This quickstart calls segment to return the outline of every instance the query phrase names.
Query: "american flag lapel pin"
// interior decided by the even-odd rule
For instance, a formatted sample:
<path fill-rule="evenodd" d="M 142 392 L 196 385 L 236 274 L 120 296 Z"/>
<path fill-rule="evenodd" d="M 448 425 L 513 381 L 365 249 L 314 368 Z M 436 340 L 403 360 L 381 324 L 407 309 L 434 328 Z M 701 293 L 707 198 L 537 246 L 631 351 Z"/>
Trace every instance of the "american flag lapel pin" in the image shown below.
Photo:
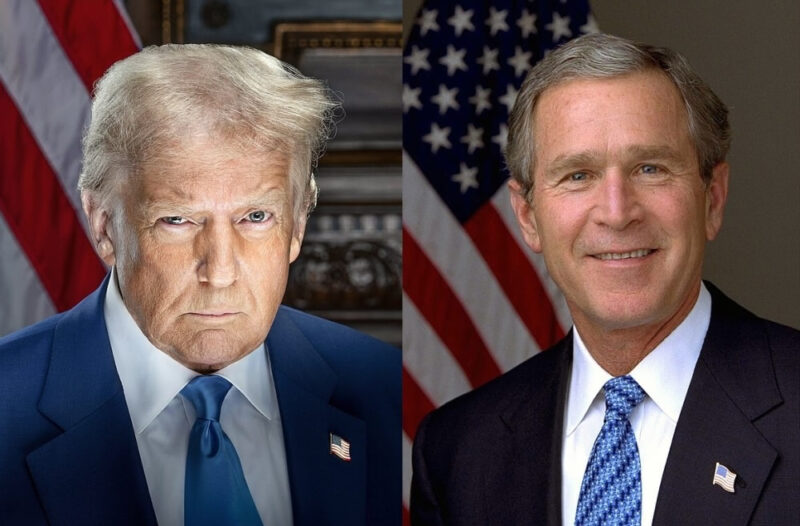
<path fill-rule="evenodd" d="M 329 433 L 330 441 L 330 453 L 347 462 L 351 461 L 350 450 L 350 443 L 341 437 L 333 433 Z"/>
<path fill-rule="evenodd" d="M 725 466 L 717 462 L 716 465 L 712 485 L 717 485 L 721 487 L 726 491 L 731 493 L 735 492 L 734 484 L 737 475 L 730 470 Z"/>

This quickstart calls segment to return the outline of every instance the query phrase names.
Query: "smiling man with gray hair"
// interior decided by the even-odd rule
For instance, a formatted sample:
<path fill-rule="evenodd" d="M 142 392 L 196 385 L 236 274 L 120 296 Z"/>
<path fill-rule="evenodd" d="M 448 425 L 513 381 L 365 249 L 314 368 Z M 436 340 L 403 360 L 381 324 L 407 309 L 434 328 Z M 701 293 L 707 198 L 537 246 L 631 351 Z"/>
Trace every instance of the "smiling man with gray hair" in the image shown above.
<path fill-rule="evenodd" d="M 726 160 L 730 139 L 727 107 L 676 52 L 607 35 L 588 35 L 569 42 L 543 59 L 526 77 L 511 114 L 506 155 L 511 175 L 511 203 L 526 243 L 543 256 L 550 274 L 564 295 L 575 325 L 565 339 L 490 383 L 432 412 L 421 424 L 414 443 L 411 522 L 416 525 L 577 525 L 800 524 L 800 332 L 757 318 L 701 278 L 705 247 L 720 231 L 728 188 L 729 169 Z"/>
<path fill-rule="evenodd" d="M 400 351 L 352 330 L 279 305 L 285 291 L 290 263 L 299 255 L 308 215 L 317 201 L 313 170 L 330 132 L 336 106 L 321 83 L 255 49 L 211 45 L 150 47 L 112 66 L 96 86 L 91 123 L 84 139 L 84 164 L 79 185 L 94 248 L 111 271 L 99 289 L 73 309 L 0 340 L 0 412 L 5 420 L 0 429 L 0 524 L 400 524 Z"/>

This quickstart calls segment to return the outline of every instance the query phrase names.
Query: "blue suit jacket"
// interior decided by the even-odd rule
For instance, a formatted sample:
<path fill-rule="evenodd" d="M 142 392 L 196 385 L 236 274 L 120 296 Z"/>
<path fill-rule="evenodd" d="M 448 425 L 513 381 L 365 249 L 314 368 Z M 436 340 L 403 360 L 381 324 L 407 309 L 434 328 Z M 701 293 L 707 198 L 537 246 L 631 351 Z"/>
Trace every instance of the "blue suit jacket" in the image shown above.
<path fill-rule="evenodd" d="M 100 288 L 74 308 L 0 340 L 0 524 L 111 525 L 156 523 L 124 395 L 113 359 L 103 315 L 103 303 L 108 277 Z M 346 524 L 401 524 L 401 355 L 399 350 L 350 329 L 282 306 L 277 314 L 267 338 L 283 426 L 295 525 Z M 329 432 L 350 441 L 352 461 L 346 462 L 329 453 Z"/>

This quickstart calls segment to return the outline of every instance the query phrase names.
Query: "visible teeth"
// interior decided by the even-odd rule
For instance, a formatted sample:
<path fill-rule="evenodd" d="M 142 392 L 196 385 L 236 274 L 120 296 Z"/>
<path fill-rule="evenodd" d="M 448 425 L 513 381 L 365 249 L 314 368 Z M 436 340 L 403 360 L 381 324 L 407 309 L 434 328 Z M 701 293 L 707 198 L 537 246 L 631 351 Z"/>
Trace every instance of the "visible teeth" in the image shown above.
<path fill-rule="evenodd" d="M 647 255 L 653 251 L 649 249 L 640 249 L 634 251 L 623 253 L 605 253 L 596 255 L 598 258 L 604 260 L 616 260 L 634 258 L 643 257 Z"/>

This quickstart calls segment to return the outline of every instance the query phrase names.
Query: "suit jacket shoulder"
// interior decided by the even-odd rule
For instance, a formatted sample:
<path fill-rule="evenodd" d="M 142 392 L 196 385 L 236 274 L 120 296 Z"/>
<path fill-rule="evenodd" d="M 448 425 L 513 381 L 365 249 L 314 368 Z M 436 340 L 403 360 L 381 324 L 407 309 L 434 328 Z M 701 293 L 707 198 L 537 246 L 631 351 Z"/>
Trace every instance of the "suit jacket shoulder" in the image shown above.
<path fill-rule="evenodd" d="M 779 525 L 800 524 L 800 361 L 800 332 L 757 317 L 728 298 L 711 284 L 706 283 L 712 295 L 712 315 L 709 327 L 676 428 L 661 484 L 653 523 L 666 525 L 677 523 Z M 737 475 L 733 493 L 711 484 L 717 461 Z"/>
<path fill-rule="evenodd" d="M 270 357 L 283 424 L 295 524 L 400 524 L 402 516 L 401 397 L 402 364 L 400 350 L 346 327 L 287 307 L 280 307 L 266 341 Z M 350 458 L 344 459 L 332 453 L 328 443 L 338 436 L 349 444 Z"/>
<path fill-rule="evenodd" d="M 121 384 L 117 375 L 102 314 L 102 307 L 106 281 L 100 288 L 72 309 L 0 340 L 0 410 L 6 419 L 0 431 L 0 522 L 4 524 L 156 524 Z"/>
<path fill-rule="evenodd" d="M 572 339 L 569 335 L 552 349 L 539 354 L 487 384 L 450 402 L 428 415 L 419 426 L 414 443 L 411 506 L 412 523 L 421 525 L 514 524 L 544 524 L 557 515 L 560 498 L 560 436 L 563 423 L 563 401 L 571 360 Z"/>

